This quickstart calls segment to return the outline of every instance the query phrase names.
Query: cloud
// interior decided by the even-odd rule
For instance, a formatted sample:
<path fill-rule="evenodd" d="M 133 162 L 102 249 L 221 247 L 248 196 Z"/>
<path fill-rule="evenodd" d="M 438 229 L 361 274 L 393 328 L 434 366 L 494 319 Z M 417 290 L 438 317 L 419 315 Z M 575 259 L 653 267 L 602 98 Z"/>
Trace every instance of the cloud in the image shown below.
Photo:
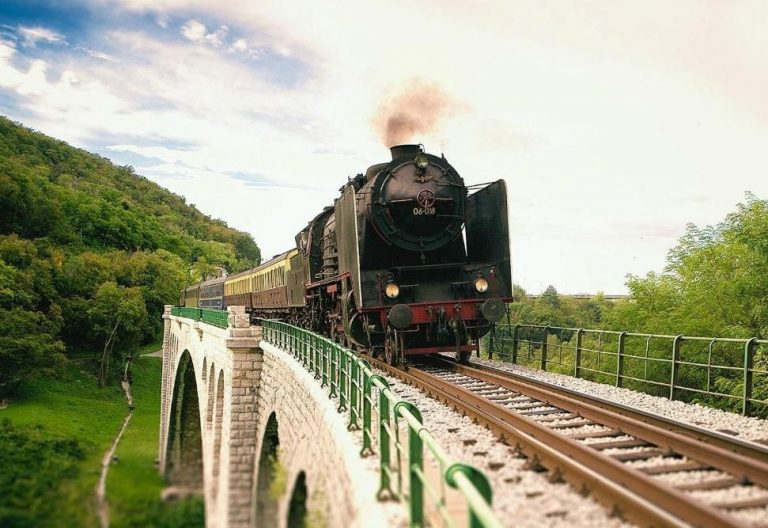
<path fill-rule="evenodd" d="M 226 39 L 229 28 L 225 25 L 221 25 L 216 31 L 208 32 L 206 27 L 202 22 L 192 19 L 182 25 L 181 32 L 184 37 L 191 41 L 201 43 L 206 43 L 215 47 L 221 47 Z"/>
<path fill-rule="evenodd" d="M 136 170 L 183 194 L 207 212 L 251 231 L 268 255 L 284 249 L 309 217 L 331 202 L 347 178 L 388 157 L 373 117 L 418 77 L 461 107 L 425 128 L 421 122 L 430 104 L 417 97 L 408 114 L 419 130 L 414 138 L 434 153 L 446 156 L 470 185 L 504 178 L 508 181 L 516 279 L 535 290 L 538 283 L 557 285 L 561 291 L 621 291 L 624 274 L 660 267 L 674 233 L 688 222 L 716 223 L 749 188 L 768 196 L 766 148 L 768 73 L 768 35 L 758 22 L 766 13 L 761 4 L 703 8 L 696 3 L 606 4 L 552 10 L 547 4 L 488 2 L 483 8 L 448 2 L 439 9 L 406 1 L 369 2 L 363 8 L 332 2 L 307 2 L 298 18 L 295 5 L 278 1 L 126 0 L 117 3 L 89 0 L 94 9 L 116 10 L 124 24 L 104 28 L 99 39 L 80 44 L 92 50 L 106 49 L 119 63 L 92 59 L 61 48 L 56 58 L 0 45 L 0 88 L 22 98 L 18 114 L 33 113 L 29 125 L 82 146 L 97 144 L 105 155 L 144 157 Z M 403 28 L 402 20 L 419 21 L 393 37 L 375 28 Z"/>
<path fill-rule="evenodd" d="M 62 35 L 52 30 L 41 27 L 31 27 L 19 26 L 18 33 L 24 45 L 32 47 L 36 46 L 38 42 L 57 43 L 66 45 L 67 43 Z"/>
<path fill-rule="evenodd" d="M 87 48 L 80 47 L 80 49 L 85 52 L 92 57 L 102 60 L 113 62 L 118 62 L 120 61 L 113 56 L 104 52 Z"/>
<path fill-rule="evenodd" d="M 182 35 L 189 40 L 196 42 L 198 42 L 205 38 L 207 29 L 204 24 L 196 20 L 190 20 L 182 26 L 181 31 Z"/>

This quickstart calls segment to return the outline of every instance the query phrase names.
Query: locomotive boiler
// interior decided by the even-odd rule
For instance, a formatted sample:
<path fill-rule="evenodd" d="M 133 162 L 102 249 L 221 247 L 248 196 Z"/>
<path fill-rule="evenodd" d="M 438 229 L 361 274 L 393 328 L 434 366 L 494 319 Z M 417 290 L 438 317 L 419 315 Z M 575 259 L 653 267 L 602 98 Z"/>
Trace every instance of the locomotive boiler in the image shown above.
<path fill-rule="evenodd" d="M 399 364 L 406 355 L 453 351 L 461 361 L 478 349 L 479 341 L 506 312 L 506 303 L 512 300 L 506 184 L 502 180 L 469 188 L 447 159 L 426 153 L 419 145 L 400 145 L 391 148 L 391 161 L 374 165 L 345 183 L 333 205 L 316 215 L 295 238 L 295 247 L 252 269 L 224 279 L 215 279 L 183 290 L 182 303 L 218 307 L 214 292 L 221 291 L 221 306 L 244 305 L 254 318 L 277 318 L 320 332 L 346 345 Z"/>

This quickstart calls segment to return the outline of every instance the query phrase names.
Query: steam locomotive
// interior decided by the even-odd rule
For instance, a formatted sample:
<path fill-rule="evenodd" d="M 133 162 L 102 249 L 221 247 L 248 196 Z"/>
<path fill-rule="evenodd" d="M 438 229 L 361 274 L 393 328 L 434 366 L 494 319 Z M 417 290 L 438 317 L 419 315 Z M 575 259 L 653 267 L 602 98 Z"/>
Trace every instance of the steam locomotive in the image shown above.
<path fill-rule="evenodd" d="M 479 341 L 506 312 L 506 303 L 512 300 L 506 184 L 503 180 L 469 188 L 447 159 L 426 153 L 420 145 L 400 145 L 391 148 L 392 160 L 374 165 L 345 184 L 333 206 L 324 208 L 295 238 L 295 247 L 248 271 L 196 284 L 182 291 L 180 302 L 186 306 L 223 309 L 232 305 L 245 306 L 254 318 L 277 318 L 325 334 L 336 341 L 397 364 L 407 355 L 454 351 L 458 359 L 465 360 L 479 347 Z"/>

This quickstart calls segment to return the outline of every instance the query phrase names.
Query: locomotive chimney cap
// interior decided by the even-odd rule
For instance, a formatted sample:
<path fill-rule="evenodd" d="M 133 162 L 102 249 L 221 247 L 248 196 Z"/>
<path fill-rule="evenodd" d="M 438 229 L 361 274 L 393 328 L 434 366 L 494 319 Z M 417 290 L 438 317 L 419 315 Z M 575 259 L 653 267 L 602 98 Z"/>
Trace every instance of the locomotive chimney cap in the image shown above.
<path fill-rule="evenodd" d="M 406 156 L 415 156 L 424 152 L 423 145 L 417 144 L 403 144 L 399 145 L 396 145 L 389 147 L 392 155 L 392 160 L 394 160 Z"/>

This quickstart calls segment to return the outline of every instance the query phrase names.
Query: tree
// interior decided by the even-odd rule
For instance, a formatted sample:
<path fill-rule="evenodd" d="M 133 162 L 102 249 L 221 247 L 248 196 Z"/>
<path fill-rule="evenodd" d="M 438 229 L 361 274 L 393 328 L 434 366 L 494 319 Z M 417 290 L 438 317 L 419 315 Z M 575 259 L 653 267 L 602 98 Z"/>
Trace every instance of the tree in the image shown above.
<path fill-rule="evenodd" d="M 94 333 L 103 340 L 103 346 L 99 361 L 98 379 L 100 386 L 105 386 L 108 380 L 111 359 L 114 349 L 118 351 L 123 359 L 128 359 L 139 345 L 145 329 L 147 314 L 140 288 L 123 288 L 112 282 L 105 282 L 98 290 L 93 300 L 93 304 L 88 312 Z"/>

